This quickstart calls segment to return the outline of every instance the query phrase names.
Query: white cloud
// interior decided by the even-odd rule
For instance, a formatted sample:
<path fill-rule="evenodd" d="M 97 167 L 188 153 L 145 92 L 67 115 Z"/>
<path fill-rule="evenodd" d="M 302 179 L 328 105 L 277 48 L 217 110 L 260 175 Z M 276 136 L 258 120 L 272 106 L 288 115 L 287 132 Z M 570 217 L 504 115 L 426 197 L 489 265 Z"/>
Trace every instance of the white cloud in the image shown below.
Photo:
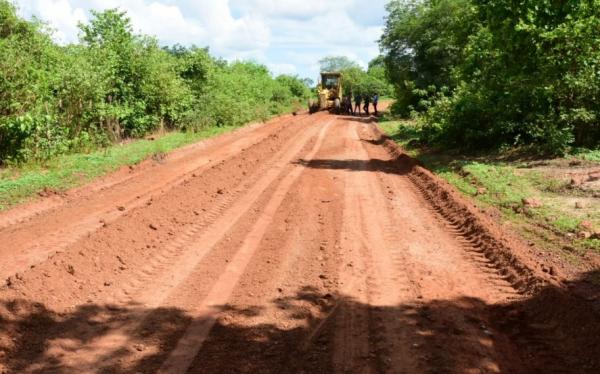
<path fill-rule="evenodd" d="M 172 43 L 178 41 L 183 44 L 188 44 L 195 40 L 200 40 L 206 37 L 207 31 L 198 24 L 185 18 L 180 9 L 176 6 L 154 2 L 147 5 L 141 1 L 137 1 L 135 7 L 127 8 L 123 7 L 128 13 L 135 28 L 143 33 L 153 35 Z"/>
<path fill-rule="evenodd" d="M 34 15 L 47 22 L 57 30 L 55 37 L 59 42 L 68 43 L 77 41 L 78 32 L 77 23 L 88 21 L 90 9 L 119 8 L 128 12 L 135 31 L 158 37 L 162 44 L 176 44 L 209 46 L 212 53 L 227 59 L 251 59 L 266 64 L 276 73 L 296 73 L 314 78 L 318 71 L 317 61 L 326 55 L 343 54 L 360 62 L 363 66 L 378 53 L 377 42 L 382 30 L 385 0 L 373 0 L 366 4 L 357 0 L 17 0 L 21 15 L 28 17 Z"/>
<path fill-rule="evenodd" d="M 267 64 L 272 73 L 276 76 L 282 74 L 293 75 L 297 74 L 297 69 L 295 65 L 287 63 L 284 63 L 280 64 Z"/>
<path fill-rule="evenodd" d="M 342 13 L 353 6 L 356 0 L 234 0 L 232 4 L 246 11 L 251 10 L 265 15 L 284 18 L 291 18 L 308 19 L 323 13 L 335 12 Z"/>
<path fill-rule="evenodd" d="M 69 0 L 31 0 L 27 1 L 22 1 L 18 2 L 20 13 L 27 16 L 33 14 L 37 15 L 41 20 L 49 22 L 50 26 L 54 31 L 54 36 L 56 40 L 62 43 L 67 43 L 76 42 L 78 38 L 78 28 L 77 26 L 79 22 L 85 22 L 87 19 L 85 10 L 79 7 L 74 6 Z"/>

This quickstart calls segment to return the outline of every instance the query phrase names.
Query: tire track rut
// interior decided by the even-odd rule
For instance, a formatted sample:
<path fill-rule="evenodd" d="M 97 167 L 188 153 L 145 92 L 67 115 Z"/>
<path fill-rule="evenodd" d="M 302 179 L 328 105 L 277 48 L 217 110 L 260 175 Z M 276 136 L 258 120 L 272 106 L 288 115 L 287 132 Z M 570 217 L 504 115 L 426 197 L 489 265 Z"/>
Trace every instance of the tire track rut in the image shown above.
<path fill-rule="evenodd" d="M 39 215 L 32 217 L 28 215 L 24 217 L 16 214 L 5 213 L 6 218 L 0 227 L 0 242 L 11 243 L 7 246 L 0 246 L 0 256 L 6 255 L 8 251 L 19 254 L 8 257 L 0 266 L 0 279 L 4 279 L 16 272 L 23 271 L 34 265 L 47 259 L 51 254 L 62 250 L 82 237 L 119 218 L 127 211 L 144 206 L 150 199 L 157 198 L 188 179 L 237 154 L 240 149 L 249 148 L 281 130 L 281 124 L 275 123 L 257 129 L 240 138 L 232 138 L 231 134 L 222 141 L 214 142 L 206 148 L 192 149 L 190 154 L 177 155 L 165 164 L 152 165 L 133 176 L 119 177 L 113 182 L 101 182 L 100 186 L 89 188 L 71 202 L 49 204 L 50 211 L 34 211 Z M 287 126 L 302 125 L 310 120 L 305 115 L 283 124 Z"/>

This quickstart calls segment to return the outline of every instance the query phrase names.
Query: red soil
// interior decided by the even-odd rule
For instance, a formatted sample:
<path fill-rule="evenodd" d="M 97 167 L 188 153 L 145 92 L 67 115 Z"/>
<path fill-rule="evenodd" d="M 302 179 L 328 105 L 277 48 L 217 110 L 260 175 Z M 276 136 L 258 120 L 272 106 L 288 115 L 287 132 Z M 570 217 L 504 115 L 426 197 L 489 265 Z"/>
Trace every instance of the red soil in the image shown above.
<path fill-rule="evenodd" d="M 159 163 L 149 161 L 63 195 L 50 196 L 0 215 L 0 276 L 8 281 L 0 290 L 0 373 L 71 373 L 94 372 L 122 373 L 293 372 L 505 372 L 509 373 L 554 372 L 600 372 L 600 309 L 591 279 L 600 277 L 598 271 L 579 275 L 578 279 L 561 279 L 542 270 L 544 265 L 529 247 L 472 206 L 453 189 L 405 155 L 368 119 L 317 114 L 284 117 L 176 151 Z"/>

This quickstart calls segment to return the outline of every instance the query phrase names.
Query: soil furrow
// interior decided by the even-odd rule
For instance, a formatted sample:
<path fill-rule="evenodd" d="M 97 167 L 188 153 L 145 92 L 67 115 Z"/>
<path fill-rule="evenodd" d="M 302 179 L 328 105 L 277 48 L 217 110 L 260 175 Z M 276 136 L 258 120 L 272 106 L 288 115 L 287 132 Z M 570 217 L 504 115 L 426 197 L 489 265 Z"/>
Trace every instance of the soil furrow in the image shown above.
<path fill-rule="evenodd" d="M 151 199 L 158 197 L 191 177 L 237 154 L 240 150 L 258 143 L 274 133 L 282 132 L 282 126 L 300 125 L 307 119 L 299 117 L 287 123 L 274 123 L 247 134 L 249 136 L 238 138 L 226 137 L 223 141 L 215 143 L 205 149 L 191 149 L 191 154 L 172 157 L 174 159 L 147 165 L 133 177 L 116 175 L 113 183 L 106 181 L 99 186 L 72 192 L 76 198 L 49 211 L 36 211 L 37 216 L 29 217 L 29 222 L 23 222 L 23 217 L 5 219 L 4 226 L 0 226 L 0 242 L 11 244 L 0 248 L 0 255 L 7 251 L 20 254 L 0 264 L 0 280 L 18 271 L 22 271 L 35 264 L 45 260 L 50 254 L 63 249 L 83 236 L 117 219 L 127 211 L 145 205 Z"/>
<path fill-rule="evenodd" d="M 163 373 L 186 372 L 203 343 L 216 320 L 215 309 L 226 303 L 263 237 L 270 222 L 291 187 L 296 181 L 302 172 L 301 167 L 295 167 L 282 181 L 263 210 L 262 215 L 246 238 L 243 244 L 204 300 L 192 314 L 194 321 L 180 340 L 174 350 L 158 372 Z M 323 125 L 315 145 L 311 151 L 306 157 L 310 160 L 320 148 L 330 123 L 328 123 Z"/>

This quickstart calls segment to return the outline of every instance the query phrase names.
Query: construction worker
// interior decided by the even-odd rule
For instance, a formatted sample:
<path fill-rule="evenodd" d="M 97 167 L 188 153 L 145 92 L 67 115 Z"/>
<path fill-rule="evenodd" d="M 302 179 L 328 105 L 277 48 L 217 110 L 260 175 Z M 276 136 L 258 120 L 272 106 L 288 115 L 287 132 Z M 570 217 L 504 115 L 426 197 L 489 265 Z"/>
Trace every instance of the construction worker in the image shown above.
<path fill-rule="evenodd" d="M 373 104 L 375 116 L 378 116 L 378 108 L 377 108 L 379 97 L 378 93 L 374 93 L 376 94 L 373 97 Z"/>
<path fill-rule="evenodd" d="M 354 114 L 357 115 L 357 113 L 360 117 L 361 111 L 361 106 L 362 98 L 360 94 L 358 93 L 357 93 L 354 98 L 355 103 Z"/>
<path fill-rule="evenodd" d="M 353 114 L 352 101 L 352 95 L 350 92 L 344 99 L 344 113 L 347 114 L 351 115 Z"/>
<path fill-rule="evenodd" d="M 369 95 L 365 95 L 364 102 L 364 110 L 367 116 L 369 116 L 369 107 L 370 101 L 371 99 Z"/>

